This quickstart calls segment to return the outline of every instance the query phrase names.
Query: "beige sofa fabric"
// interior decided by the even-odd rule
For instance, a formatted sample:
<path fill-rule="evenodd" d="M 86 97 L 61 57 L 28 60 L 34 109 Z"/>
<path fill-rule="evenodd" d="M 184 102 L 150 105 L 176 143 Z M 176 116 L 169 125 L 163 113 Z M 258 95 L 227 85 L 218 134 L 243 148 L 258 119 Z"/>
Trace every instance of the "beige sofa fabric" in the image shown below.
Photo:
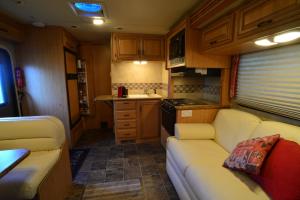
<path fill-rule="evenodd" d="M 0 149 L 6 149 L 25 148 L 31 150 L 30 155 L 27 157 L 12 170 L 10 172 L 0 179 L 0 199 L 7 199 L 7 200 L 16 198 L 25 199 L 33 199 L 37 193 L 40 184 L 50 171 L 58 160 L 62 151 L 62 148 L 65 141 L 65 131 L 62 122 L 57 118 L 50 116 L 37 116 L 35 117 L 27 117 L 5 118 L 0 118 Z"/>
<path fill-rule="evenodd" d="M 251 134 L 261 121 L 259 118 L 254 115 L 244 112 L 232 109 L 221 109 L 217 114 L 215 121 L 213 123 L 214 128 L 215 126 L 216 136 L 216 142 L 218 143 L 229 152 L 231 152 L 235 147 L 238 143 L 249 138 Z"/>
<path fill-rule="evenodd" d="M 37 189 L 39 185 L 57 161 L 59 157 L 61 150 L 57 150 L 47 151 L 33 152 L 11 171 L 7 175 L 0 179 L 0 199 L 4 198 L 8 199 L 13 196 L 13 197 L 17 197 L 21 199 L 32 199 L 35 195 L 37 193 Z"/>
<path fill-rule="evenodd" d="M 210 124 L 200 123 L 192 123 L 188 124 L 178 123 L 176 124 L 175 125 L 175 137 L 182 140 L 185 139 L 189 140 L 202 139 L 214 139 L 215 135 L 215 131 L 214 127 Z"/>
<path fill-rule="evenodd" d="M 36 117 L 27 117 L 5 118 L 0 118 L 0 131 L 1 129 L 0 138 L 0 149 L 24 148 L 29 149 L 32 151 L 37 151 L 52 150 L 60 148 L 65 140 L 64 127 L 61 121 L 54 117 L 50 116 L 40 116 Z"/>
<path fill-rule="evenodd" d="M 252 138 L 276 134 L 280 134 L 283 138 L 294 141 L 300 144 L 300 127 L 290 125 L 278 122 L 270 121 L 262 121 L 257 117 L 251 114 L 232 109 L 223 109 L 218 112 L 215 120 L 212 124 L 215 130 L 215 140 L 212 140 L 209 136 L 207 140 L 205 137 L 198 137 L 198 133 L 206 132 L 208 126 L 203 126 L 203 124 L 186 124 L 181 124 L 177 125 L 176 133 L 176 137 L 169 137 L 167 143 L 167 171 L 172 181 L 178 191 L 182 191 L 184 198 L 188 200 L 200 199 L 203 200 L 231 200 L 235 199 L 250 200 L 261 200 L 270 199 L 266 193 L 253 181 L 246 175 L 242 173 L 232 171 L 222 166 L 225 160 L 238 142 Z M 178 184 L 176 181 L 184 179 L 185 184 Z M 190 129 L 192 133 L 188 133 Z"/>
<path fill-rule="evenodd" d="M 300 144 L 300 127 L 295 126 L 284 123 L 272 121 L 262 121 L 257 127 L 251 135 L 251 138 L 261 137 L 269 135 L 280 134 L 281 137 L 286 139 L 294 141 Z"/>

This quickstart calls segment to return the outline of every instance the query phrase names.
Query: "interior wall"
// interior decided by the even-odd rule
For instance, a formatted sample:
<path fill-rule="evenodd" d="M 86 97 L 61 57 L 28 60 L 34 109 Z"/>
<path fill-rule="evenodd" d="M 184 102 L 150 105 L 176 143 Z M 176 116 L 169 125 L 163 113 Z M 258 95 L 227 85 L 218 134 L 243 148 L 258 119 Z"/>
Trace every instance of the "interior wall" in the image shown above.
<path fill-rule="evenodd" d="M 70 142 L 70 132 L 66 86 L 64 60 L 64 56 L 62 38 L 62 29 L 53 27 L 48 27 L 46 28 L 31 28 L 26 35 L 26 40 L 17 46 L 17 65 L 22 67 L 24 71 L 26 86 L 25 91 L 26 91 L 23 104 L 23 109 L 24 115 L 52 115 L 58 117 L 64 124 L 66 132 L 67 138 Z"/>
<path fill-rule="evenodd" d="M 144 90 L 148 88 L 150 93 L 154 93 L 155 88 L 157 93 L 161 95 L 166 96 L 167 92 L 166 91 L 167 88 L 162 85 L 166 85 L 168 81 L 168 73 L 164 66 L 164 62 L 149 62 L 144 65 L 137 65 L 130 61 L 123 61 L 125 62 L 113 63 L 111 65 L 111 73 L 112 89 L 111 93 L 114 95 L 117 95 L 117 90 L 118 86 L 124 86 L 128 88 L 128 94 L 142 94 L 146 91 Z"/>
<path fill-rule="evenodd" d="M 85 123 L 87 129 L 96 129 L 101 127 L 101 122 L 107 122 L 108 128 L 113 128 L 113 113 L 112 106 L 103 102 L 95 102 L 94 99 L 96 96 L 103 95 L 111 95 L 111 80 L 110 76 L 111 64 L 111 55 L 110 44 L 105 44 L 101 45 L 97 44 L 82 44 L 79 49 L 80 51 L 80 58 L 85 60 L 87 69 L 88 89 L 89 95 L 90 115 L 84 117 Z"/>

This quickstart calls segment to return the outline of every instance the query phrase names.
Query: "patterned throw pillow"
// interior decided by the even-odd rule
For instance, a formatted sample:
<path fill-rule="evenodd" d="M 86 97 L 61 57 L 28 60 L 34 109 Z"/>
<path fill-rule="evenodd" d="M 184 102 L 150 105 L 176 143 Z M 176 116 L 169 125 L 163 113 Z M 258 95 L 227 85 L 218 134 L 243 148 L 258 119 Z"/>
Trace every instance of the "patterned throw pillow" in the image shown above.
<path fill-rule="evenodd" d="M 228 158 L 225 161 L 223 166 L 228 168 L 245 172 L 250 174 L 257 175 L 260 173 L 260 169 L 266 156 L 273 146 L 278 140 L 280 137 L 279 133 L 276 135 L 268 136 L 260 138 L 255 138 L 240 142 L 235 148 Z"/>

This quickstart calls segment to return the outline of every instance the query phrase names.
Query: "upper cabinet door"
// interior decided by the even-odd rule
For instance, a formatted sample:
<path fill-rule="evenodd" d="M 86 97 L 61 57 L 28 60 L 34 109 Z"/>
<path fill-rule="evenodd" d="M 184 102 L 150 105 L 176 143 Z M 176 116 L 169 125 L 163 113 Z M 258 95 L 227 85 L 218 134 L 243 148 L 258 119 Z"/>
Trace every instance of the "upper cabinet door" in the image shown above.
<path fill-rule="evenodd" d="M 140 43 L 140 39 L 137 35 L 133 34 L 122 34 L 118 35 L 115 35 L 114 37 L 115 51 L 113 57 L 118 60 L 136 60 L 140 59 L 140 54 L 141 48 Z"/>
<path fill-rule="evenodd" d="M 203 28 L 201 40 L 201 49 L 207 49 L 222 45 L 227 44 L 233 41 L 233 30 L 234 18 L 234 14 L 231 14 L 231 15 L 223 17 L 220 19 L 211 24 L 204 28 Z"/>
<path fill-rule="evenodd" d="M 290 22 L 295 22 L 300 19 L 299 15 L 300 7 L 299 9 L 300 1 L 298 0 L 259 0 L 255 1 L 252 1 L 243 7 L 238 11 L 237 22 L 237 37 L 240 38 L 258 33 L 286 24 L 290 24 Z"/>
<path fill-rule="evenodd" d="M 156 36 L 151 37 L 145 36 L 147 37 L 142 37 L 141 42 L 142 42 L 142 46 L 141 59 L 144 60 L 164 60 L 165 51 L 164 44 L 164 38 L 162 37 L 154 37 Z"/>

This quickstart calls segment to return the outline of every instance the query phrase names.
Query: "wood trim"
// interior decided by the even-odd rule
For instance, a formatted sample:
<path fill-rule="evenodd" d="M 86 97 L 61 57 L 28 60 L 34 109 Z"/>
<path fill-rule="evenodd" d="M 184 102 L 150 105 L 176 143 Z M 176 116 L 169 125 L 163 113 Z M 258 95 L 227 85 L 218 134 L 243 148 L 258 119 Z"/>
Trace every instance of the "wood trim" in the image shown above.
<path fill-rule="evenodd" d="M 65 142 L 62 147 L 60 156 L 57 162 L 47 175 L 39 186 L 38 189 L 37 199 L 40 200 L 64 200 L 65 198 L 68 194 L 72 184 L 71 171 L 70 166 L 69 151 L 68 147 L 67 142 Z"/>
<path fill-rule="evenodd" d="M 217 113 L 219 109 L 217 108 L 212 108 L 206 109 L 202 108 L 204 109 L 196 109 L 192 110 L 192 116 L 190 117 L 182 117 L 181 114 L 183 110 L 177 110 L 176 113 L 176 123 L 212 123 L 214 120 Z"/>
<path fill-rule="evenodd" d="M 0 13 L 0 38 L 2 38 L 13 41 L 14 42 L 23 42 L 25 39 L 25 30 L 26 26 L 19 23 L 15 20 L 8 16 L 4 14 Z"/>
<path fill-rule="evenodd" d="M 230 68 L 225 68 L 227 69 L 222 69 L 221 74 L 221 85 L 220 98 L 220 102 L 221 106 L 229 106 L 230 104 L 229 92 L 230 82 Z"/>

